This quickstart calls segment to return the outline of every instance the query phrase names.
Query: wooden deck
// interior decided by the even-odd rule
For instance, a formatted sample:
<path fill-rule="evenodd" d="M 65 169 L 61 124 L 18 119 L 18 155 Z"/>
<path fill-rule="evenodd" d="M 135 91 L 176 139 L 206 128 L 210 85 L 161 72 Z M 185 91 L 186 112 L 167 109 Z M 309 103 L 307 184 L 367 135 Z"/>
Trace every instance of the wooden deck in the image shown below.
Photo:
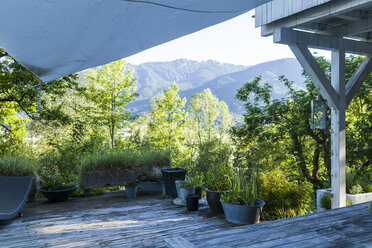
<path fill-rule="evenodd" d="M 184 208 L 173 205 L 170 200 L 152 196 L 142 196 L 132 200 L 125 199 L 123 191 L 118 193 L 82 198 L 75 198 L 68 202 L 52 203 L 42 200 L 32 203 L 27 203 L 23 212 L 25 217 L 15 219 L 9 222 L 0 222 L 0 247 L 118 247 L 165 247 L 165 239 L 177 237 L 181 237 L 198 247 L 332 247 L 372 247 L 372 211 L 368 211 L 368 204 L 362 204 L 340 209 L 288 219 L 263 223 L 254 225 L 240 226 L 229 224 L 221 217 L 209 217 L 207 208 L 191 213 Z"/>

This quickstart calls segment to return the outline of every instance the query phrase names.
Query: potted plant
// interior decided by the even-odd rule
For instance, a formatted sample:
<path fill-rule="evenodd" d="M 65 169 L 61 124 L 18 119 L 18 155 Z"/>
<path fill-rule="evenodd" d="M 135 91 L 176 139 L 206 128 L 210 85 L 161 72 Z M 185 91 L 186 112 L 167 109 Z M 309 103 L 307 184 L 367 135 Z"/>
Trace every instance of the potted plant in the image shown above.
<path fill-rule="evenodd" d="M 222 204 L 226 219 L 228 222 L 238 224 L 254 224 L 259 222 L 263 207 L 265 204 L 262 200 L 258 199 L 257 200 L 256 181 L 253 175 L 247 180 L 238 169 L 237 169 L 233 176 L 229 178 L 229 190 L 222 195 L 220 200 Z"/>
<path fill-rule="evenodd" d="M 91 189 L 98 187 L 111 186 L 124 186 L 129 183 L 135 181 L 136 177 L 135 171 L 138 164 L 137 162 L 139 157 L 141 156 L 139 151 L 131 149 L 127 149 L 125 150 L 118 150 L 108 151 L 101 153 L 93 154 L 84 158 L 82 162 L 81 169 L 80 183 L 85 195 L 89 194 Z"/>
<path fill-rule="evenodd" d="M 206 178 L 206 182 L 207 186 L 206 191 L 206 196 L 207 200 L 210 210 L 211 214 L 215 215 L 223 213 L 223 209 L 220 200 L 220 196 L 228 190 L 228 180 L 231 175 L 231 169 L 227 162 L 224 162 L 211 166 L 207 173 Z"/>
<path fill-rule="evenodd" d="M 190 181 L 185 181 L 181 183 L 180 188 L 180 193 L 179 197 L 184 205 L 186 205 L 187 197 L 187 196 L 191 194 L 195 194 L 195 185 Z"/>
<path fill-rule="evenodd" d="M 77 184 L 67 176 L 56 175 L 52 175 L 48 177 L 43 177 L 39 182 L 39 189 L 38 187 L 39 192 L 43 194 L 49 201 L 54 202 L 66 201 L 67 200 L 72 196 L 75 191 L 79 186 L 78 184 Z"/>
<path fill-rule="evenodd" d="M 28 201 L 34 201 L 35 195 L 37 191 L 37 182 L 39 181 L 39 177 L 36 172 L 36 168 L 39 166 L 36 166 L 35 161 L 21 157 L 7 155 L 3 155 L 5 156 L 0 157 L 0 176 L 19 177 L 23 177 L 28 176 L 33 177 L 33 181 L 30 192 L 28 197 Z"/>
<path fill-rule="evenodd" d="M 158 193 L 165 194 L 165 190 L 164 181 L 162 181 L 162 173 L 160 168 L 155 167 L 149 172 L 147 172 L 141 175 L 138 179 L 140 183 L 140 187 L 143 192 L 150 193 Z"/>
<path fill-rule="evenodd" d="M 125 185 L 125 189 L 126 197 L 129 199 L 137 198 L 136 197 L 138 187 L 137 186 L 137 182 L 130 182 L 132 183 L 128 183 Z"/>
<path fill-rule="evenodd" d="M 163 179 L 164 177 L 166 195 L 170 196 L 170 197 L 174 198 L 178 197 L 177 190 L 175 182 L 179 180 L 184 180 L 187 172 L 187 170 L 180 168 L 176 167 L 178 168 L 168 168 L 162 169 Z"/>

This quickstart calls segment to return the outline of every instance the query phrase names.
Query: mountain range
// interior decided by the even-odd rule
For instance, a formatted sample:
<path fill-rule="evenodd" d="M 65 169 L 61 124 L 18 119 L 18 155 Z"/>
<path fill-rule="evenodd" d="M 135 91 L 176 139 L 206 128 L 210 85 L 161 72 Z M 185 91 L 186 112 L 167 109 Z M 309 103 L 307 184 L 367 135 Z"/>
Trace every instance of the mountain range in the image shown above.
<path fill-rule="evenodd" d="M 242 103 L 235 98 L 237 90 L 247 82 L 251 81 L 257 76 L 262 76 L 262 82 L 268 82 L 273 87 L 272 98 L 285 98 L 286 90 L 284 86 L 278 79 L 279 75 L 284 75 L 288 79 L 294 82 L 295 87 L 300 88 L 304 88 L 304 78 L 302 75 L 302 68 L 295 58 L 288 58 L 263 63 L 252 66 L 247 66 L 222 63 L 211 60 L 201 62 L 184 59 L 180 59 L 168 62 L 149 62 L 137 65 L 128 64 L 129 68 L 134 69 L 134 74 L 137 78 L 136 87 L 140 97 L 135 101 L 128 105 L 131 111 L 137 114 L 149 111 L 151 102 L 150 99 L 168 88 L 175 82 L 179 85 L 180 89 L 179 93 L 181 97 L 190 98 L 194 93 L 199 93 L 206 88 L 210 88 L 213 93 L 221 100 L 226 102 L 232 112 L 237 115 L 242 115 L 243 111 Z"/>

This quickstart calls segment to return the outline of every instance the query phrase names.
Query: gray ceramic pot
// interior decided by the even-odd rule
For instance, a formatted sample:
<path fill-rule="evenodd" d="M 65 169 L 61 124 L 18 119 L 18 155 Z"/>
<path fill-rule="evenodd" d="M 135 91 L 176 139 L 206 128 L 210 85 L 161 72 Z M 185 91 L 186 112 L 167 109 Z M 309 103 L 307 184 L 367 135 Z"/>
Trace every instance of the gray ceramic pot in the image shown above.
<path fill-rule="evenodd" d="M 228 222 L 236 224 L 254 224 L 259 223 L 261 213 L 262 213 L 263 206 L 265 205 L 265 202 L 259 199 L 256 199 L 255 205 L 252 206 L 248 205 L 237 205 L 226 203 L 225 203 L 221 200 L 226 219 Z"/>
<path fill-rule="evenodd" d="M 187 196 L 191 194 L 195 194 L 195 186 L 191 188 L 182 188 L 181 186 L 180 191 L 180 197 L 179 197 L 185 205 L 187 202 Z"/>

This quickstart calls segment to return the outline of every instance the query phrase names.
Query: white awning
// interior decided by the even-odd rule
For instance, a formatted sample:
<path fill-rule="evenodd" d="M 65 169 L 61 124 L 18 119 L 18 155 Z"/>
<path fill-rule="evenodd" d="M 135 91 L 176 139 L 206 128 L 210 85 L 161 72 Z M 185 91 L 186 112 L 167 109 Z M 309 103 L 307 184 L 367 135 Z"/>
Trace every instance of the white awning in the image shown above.
<path fill-rule="evenodd" d="M 139 0 L 0 0 L 0 46 L 24 66 L 35 73 L 42 81 L 47 82 L 68 74 L 123 58 L 137 53 L 141 51 L 227 20 L 244 13 L 270 0 L 155 0 L 151 1 Z"/>

